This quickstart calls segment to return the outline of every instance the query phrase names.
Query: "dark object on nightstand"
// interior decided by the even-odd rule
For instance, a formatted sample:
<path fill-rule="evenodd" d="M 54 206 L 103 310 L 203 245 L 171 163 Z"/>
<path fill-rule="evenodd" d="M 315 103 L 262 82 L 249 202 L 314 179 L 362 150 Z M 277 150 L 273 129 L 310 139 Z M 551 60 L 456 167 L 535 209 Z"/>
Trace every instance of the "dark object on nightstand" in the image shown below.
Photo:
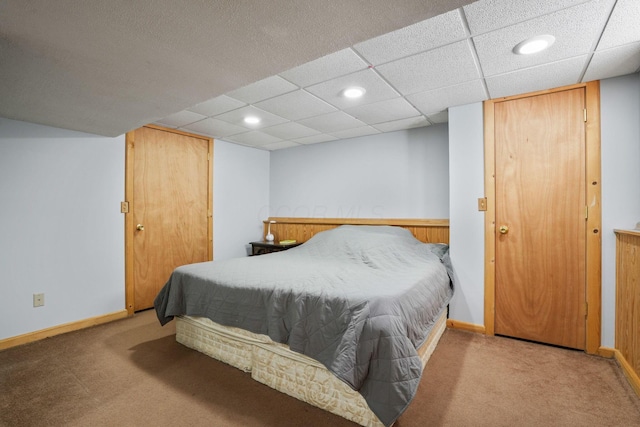
<path fill-rule="evenodd" d="M 283 251 L 300 245 L 301 243 L 282 244 L 260 241 L 258 242 L 251 242 L 252 250 L 251 255 L 261 255 L 270 253 L 275 252 Z"/>

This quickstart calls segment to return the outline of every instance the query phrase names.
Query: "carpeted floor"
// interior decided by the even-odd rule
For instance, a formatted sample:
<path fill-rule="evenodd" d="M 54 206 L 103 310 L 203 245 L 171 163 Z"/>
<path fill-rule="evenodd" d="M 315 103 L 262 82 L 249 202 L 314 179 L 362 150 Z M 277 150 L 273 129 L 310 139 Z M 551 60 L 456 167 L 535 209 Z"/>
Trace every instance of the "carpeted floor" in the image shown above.
<path fill-rule="evenodd" d="M 161 328 L 151 310 L 128 319 L 60 336 L 0 352 L 0 426 L 149 426 L 158 425 L 181 426 L 355 426 L 350 422 L 284 395 L 252 380 L 250 375 L 177 344 L 174 338 L 174 322 Z M 426 368 L 418 393 L 409 408 L 396 423 L 396 427 L 429 426 L 640 426 L 640 399 L 634 393 L 614 361 L 577 352 L 504 338 L 447 330 Z"/>

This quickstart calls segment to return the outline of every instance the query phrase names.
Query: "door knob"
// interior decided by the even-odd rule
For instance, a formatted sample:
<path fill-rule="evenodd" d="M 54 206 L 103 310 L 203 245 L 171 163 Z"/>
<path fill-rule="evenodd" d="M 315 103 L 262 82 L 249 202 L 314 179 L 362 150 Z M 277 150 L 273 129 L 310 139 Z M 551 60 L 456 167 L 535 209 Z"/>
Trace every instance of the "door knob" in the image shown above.
<path fill-rule="evenodd" d="M 136 229 L 139 231 L 144 231 L 144 226 L 141 224 L 137 224 Z"/>
<path fill-rule="evenodd" d="M 509 230 L 508 226 L 504 225 L 503 225 L 499 227 L 499 232 L 502 234 L 507 234 Z"/>

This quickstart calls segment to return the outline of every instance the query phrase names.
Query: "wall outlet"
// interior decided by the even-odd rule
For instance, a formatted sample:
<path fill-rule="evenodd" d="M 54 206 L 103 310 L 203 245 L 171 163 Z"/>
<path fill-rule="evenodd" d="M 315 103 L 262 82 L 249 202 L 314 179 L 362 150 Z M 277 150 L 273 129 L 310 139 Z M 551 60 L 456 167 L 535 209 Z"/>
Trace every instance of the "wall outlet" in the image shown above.
<path fill-rule="evenodd" d="M 36 294 L 33 294 L 33 307 L 37 307 L 44 306 L 44 293 L 40 293 Z"/>

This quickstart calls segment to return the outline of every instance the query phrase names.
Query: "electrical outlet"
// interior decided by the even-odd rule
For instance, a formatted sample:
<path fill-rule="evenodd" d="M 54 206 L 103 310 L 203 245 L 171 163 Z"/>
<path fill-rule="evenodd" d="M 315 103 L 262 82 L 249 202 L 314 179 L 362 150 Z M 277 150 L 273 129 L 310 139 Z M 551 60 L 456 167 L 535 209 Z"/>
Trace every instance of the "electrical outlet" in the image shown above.
<path fill-rule="evenodd" d="M 44 293 L 40 293 L 36 294 L 33 294 L 33 307 L 37 307 L 44 306 Z"/>

